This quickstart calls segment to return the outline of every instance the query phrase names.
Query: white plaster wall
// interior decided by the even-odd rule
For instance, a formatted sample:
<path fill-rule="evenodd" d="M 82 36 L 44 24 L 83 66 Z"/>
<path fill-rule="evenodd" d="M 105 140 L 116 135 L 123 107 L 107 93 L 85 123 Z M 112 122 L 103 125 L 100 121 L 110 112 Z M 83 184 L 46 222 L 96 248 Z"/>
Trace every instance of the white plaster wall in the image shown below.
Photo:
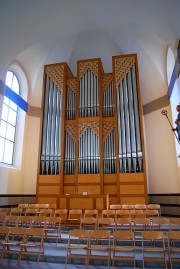
<path fill-rule="evenodd" d="M 38 163 L 38 157 L 39 141 L 40 123 L 40 119 L 36 117 L 33 117 L 27 116 L 26 124 L 25 137 L 25 144 L 23 158 L 24 158 L 23 163 L 23 179 L 24 177 L 23 184 L 23 194 L 36 194 L 37 173 Z"/>
<path fill-rule="evenodd" d="M 174 136 L 169 124 L 165 116 L 161 115 L 161 109 L 148 114 L 144 116 L 144 121 L 145 139 L 146 157 L 148 181 L 149 190 L 148 191 L 149 194 L 166 193 L 177 193 L 180 191 L 178 175 L 177 158 L 174 140 Z M 172 123 L 171 111 L 170 106 L 163 108 L 168 111 L 168 115 Z"/>

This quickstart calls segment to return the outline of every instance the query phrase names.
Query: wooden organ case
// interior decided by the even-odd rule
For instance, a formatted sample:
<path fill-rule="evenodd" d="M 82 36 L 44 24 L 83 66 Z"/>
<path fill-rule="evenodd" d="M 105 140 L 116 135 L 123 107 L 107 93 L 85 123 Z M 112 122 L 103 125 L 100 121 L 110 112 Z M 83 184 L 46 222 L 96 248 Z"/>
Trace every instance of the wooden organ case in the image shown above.
<path fill-rule="evenodd" d="M 100 199 L 104 196 L 108 196 L 109 204 L 122 203 L 147 203 L 146 172 L 142 120 L 141 100 L 140 96 L 137 57 L 136 54 L 112 56 L 113 69 L 112 73 L 104 73 L 100 58 L 77 61 L 77 77 L 74 77 L 67 64 L 65 63 L 45 65 L 44 70 L 44 88 L 42 106 L 41 134 L 39 154 L 39 163 L 37 183 L 37 202 L 42 203 L 56 203 L 59 208 L 67 207 L 67 197 L 71 196 L 74 200 L 68 206 L 72 207 L 76 198 L 80 199 L 78 203 L 75 207 L 83 207 L 83 197 L 96 199 L 95 203 L 87 200 L 90 208 L 98 207 L 98 200 L 102 209 L 104 206 Z"/>

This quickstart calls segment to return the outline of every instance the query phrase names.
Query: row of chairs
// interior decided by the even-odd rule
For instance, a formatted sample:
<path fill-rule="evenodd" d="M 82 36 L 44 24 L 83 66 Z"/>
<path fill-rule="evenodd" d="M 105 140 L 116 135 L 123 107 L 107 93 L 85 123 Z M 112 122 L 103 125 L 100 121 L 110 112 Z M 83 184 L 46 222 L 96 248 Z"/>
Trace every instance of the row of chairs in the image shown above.
<path fill-rule="evenodd" d="M 64 222 L 60 217 L 53 216 L 49 217 L 43 216 L 19 216 L 10 215 L 6 216 L 0 216 L 0 225 L 13 226 L 38 227 L 52 226 L 54 225 L 59 231 L 59 237 L 60 235 L 60 227 L 64 226 L 64 228 L 69 228 L 70 226 L 74 227 L 76 226 L 81 229 L 88 229 L 86 228 L 94 229 L 109 228 L 112 230 L 124 229 L 133 230 L 156 230 L 154 229 L 163 230 L 172 230 L 176 229 L 176 230 L 180 228 L 180 218 L 168 218 L 162 217 L 152 218 L 152 219 L 144 217 L 132 219 L 133 218 L 115 218 L 117 219 L 106 217 L 83 217 L 78 220 L 78 218 L 76 223 L 74 218 L 72 223 L 68 222 Z"/>
<path fill-rule="evenodd" d="M 85 217 L 80 219 L 80 229 L 85 229 L 92 228 L 97 229 L 106 228 L 110 228 L 113 230 L 132 230 L 136 231 L 143 230 L 180 230 L 180 218 L 174 218 L 158 217 L 152 218 L 152 219 L 144 217 L 132 219 L 133 218 L 115 218 L 117 219 L 109 218 L 101 218 Z"/>
<path fill-rule="evenodd" d="M 4 256 L 4 254 L 8 254 L 8 258 L 11 254 L 18 255 L 18 265 L 20 265 L 22 256 L 24 255 L 27 256 L 34 255 L 32 256 L 37 256 L 38 259 L 37 264 L 39 264 L 41 254 L 44 258 L 44 229 L 42 228 L 38 228 L 30 227 L 32 228 L 18 227 L 14 227 L 0 226 L 0 259 L 1 261 Z"/>
<path fill-rule="evenodd" d="M 9 215 L 7 216 L 1 216 L 0 221 L 0 227 L 6 226 L 7 227 L 15 227 L 34 228 L 43 228 L 45 233 L 45 237 L 47 241 L 48 239 L 49 238 L 55 238 L 56 240 L 56 245 L 60 239 L 61 241 L 61 218 L 59 217 L 55 217 L 35 216 L 34 217 L 28 216 L 15 216 Z"/>
<path fill-rule="evenodd" d="M 115 231 L 113 234 L 113 242 L 111 245 L 111 240 L 110 231 L 104 230 L 92 230 L 76 229 L 70 231 L 69 236 L 66 257 L 65 268 L 67 269 L 69 259 L 76 258 L 80 258 L 85 260 L 85 267 L 87 268 L 92 260 L 102 260 L 100 261 L 106 260 L 109 268 L 112 262 L 113 268 L 117 262 L 124 260 L 129 261 L 133 261 L 134 267 L 135 269 L 136 265 L 136 241 L 141 240 L 142 250 L 143 269 L 145 266 L 145 261 L 154 261 L 163 262 L 166 269 L 167 269 L 166 250 L 165 234 L 161 231 L 145 231 L 141 232 L 141 236 L 137 238 L 137 235 L 132 231 Z M 167 241 L 169 258 L 171 269 L 172 267 L 173 261 L 180 261 L 180 249 L 179 245 L 180 241 L 180 231 L 168 231 L 167 234 Z"/>

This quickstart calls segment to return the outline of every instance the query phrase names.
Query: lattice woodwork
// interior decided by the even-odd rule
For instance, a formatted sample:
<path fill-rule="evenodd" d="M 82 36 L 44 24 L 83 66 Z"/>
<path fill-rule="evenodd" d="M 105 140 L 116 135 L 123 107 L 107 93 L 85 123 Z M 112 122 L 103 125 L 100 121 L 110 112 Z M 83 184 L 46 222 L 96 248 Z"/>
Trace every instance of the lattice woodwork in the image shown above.
<path fill-rule="evenodd" d="M 70 136 L 72 138 L 75 143 L 76 141 L 76 124 L 68 124 L 65 126 L 65 130 Z"/>
<path fill-rule="evenodd" d="M 98 61 L 91 61 L 89 62 L 80 62 L 79 65 L 79 78 L 80 80 L 85 73 L 86 73 L 87 69 L 88 69 L 92 71 L 94 75 L 98 77 Z"/>
<path fill-rule="evenodd" d="M 115 76 L 116 88 L 117 88 L 126 75 L 134 64 L 135 64 L 135 59 L 132 55 L 132 57 L 124 57 L 115 59 Z"/>
<path fill-rule="evenodd" d="M 106 74 L 102 75 L 102 91 L 106 90 L 110 84 L 113 80 L 113 75 L 111 74 Z"/>
<path fill-rule="evenodd" d="M 103 125 L 103 142 L 106 140 L 109 135 L 113 130 L 115 128 L 114 123 L 115 122 L 104 122 Z"/>
<path fill-rule="evenodd" d="M 46 73 L 50 78 L 53 82 L 58 88 L 61 91 L 63 91 L 64 75 L 64 65 L 56 65 L 54 66 L 47 66 L 46 69 Z"/>
<path fill-rule="evenodd" d="M 74 93 L 75 95 L 77 91 L 77 80 L 75 79 L 68 79 L 67 81 L 67 85 Z"/>
<path fill-rule="evenodd" d="M 79 140 L 83 134 L 84 134 L 87 129 L 87 128 L 91 128 L 91 129 L 95 134 L 95 135 L 99 136 L 99 123 L 97 122 L 83 122 L 85 123 L 80 123 L 79 126 Z"/>

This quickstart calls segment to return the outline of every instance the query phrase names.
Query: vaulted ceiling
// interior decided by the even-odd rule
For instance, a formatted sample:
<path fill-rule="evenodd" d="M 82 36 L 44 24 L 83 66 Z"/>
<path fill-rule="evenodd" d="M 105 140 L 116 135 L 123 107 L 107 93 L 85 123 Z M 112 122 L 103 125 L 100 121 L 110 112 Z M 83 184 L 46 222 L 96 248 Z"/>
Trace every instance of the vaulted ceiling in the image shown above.
<path fill-rule="evenodd" d="M 24 70 L 28 80 L 29 90 L 31 94 L 38 95 L 35 85 L 45 64 L 60 62 L 67 62 L 74 75 L 76 76 L 77 60 L 93 58 L 101 58 L 105 72 L 112 72 L 112 56 L 115 55 L 137 53 L 138 57 L 140 81 L 142 104 L 144 105 L 159 98 L 167 93 L 167 52 L 169 47 L 174 51 L 175 42 L 180 36 L 180 25 L 179 21 L 180 1 L 176 0 L 81 0 L 13 0 L 4 1 L 0 0 L 0 7 L 1 12 L 0 21 L 1 36 L 0 41 L 0 78 L 3 79 L 8 66 L 14 62 L 19 64 Z"/>

